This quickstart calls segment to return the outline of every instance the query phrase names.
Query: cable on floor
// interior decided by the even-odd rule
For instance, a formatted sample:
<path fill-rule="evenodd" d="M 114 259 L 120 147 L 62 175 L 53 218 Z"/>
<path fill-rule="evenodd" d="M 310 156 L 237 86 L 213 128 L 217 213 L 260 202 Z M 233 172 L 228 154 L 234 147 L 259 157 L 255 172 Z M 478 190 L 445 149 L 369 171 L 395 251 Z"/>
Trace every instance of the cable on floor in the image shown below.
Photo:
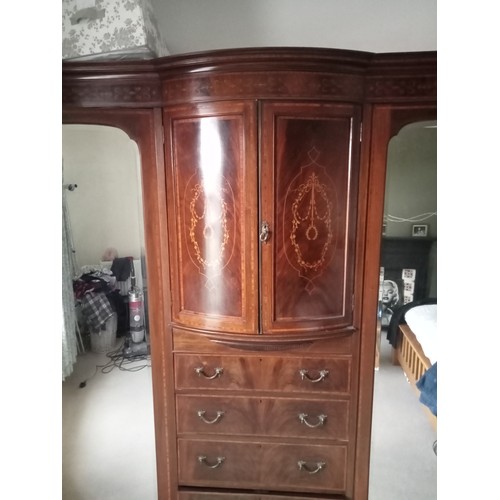
<path fill-rule="evenodd" d="M 83 388 L 86 387 L 88 381 L 92 379 L 97 374 L 99 370 L 104 374 L 110 373 L 113 369 L 117 368 L 121 371 L 136 372 L 148 367 L 152 367 L 150 363 L 140 364 L 142 365 L 136 365 L 137 362 L 150 360 L 150 355 L 143 355 L 131 357 L 124 357 L 123 352 L 123 342 L 118 348 L 105 354 L 110 359 L 105 365 L 97 365 L 93 374 L 79 384 L 79 388 Z M 130 367 L 129 365 L 134 365 Z"/>

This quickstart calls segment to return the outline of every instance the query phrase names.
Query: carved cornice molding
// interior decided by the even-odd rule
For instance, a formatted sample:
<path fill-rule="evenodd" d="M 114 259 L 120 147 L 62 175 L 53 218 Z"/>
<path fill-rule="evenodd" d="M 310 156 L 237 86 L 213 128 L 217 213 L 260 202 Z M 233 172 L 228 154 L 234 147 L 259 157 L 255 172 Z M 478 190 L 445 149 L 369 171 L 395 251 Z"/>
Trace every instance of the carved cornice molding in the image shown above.
<path fill-rule="evenodd" d="M 361 76 L 339 75 L 311 75 L 304 79 L 299 76 L 245 74 L 241 75 L 219 75 L 181 78 L 165 82 L 162 92 L 159 83 L 131 83 L 94 81 L 69 83 L 62 83 L 62 106 L 101 107 L 154 107 L 188 101 L 200 101 L 216 98 L 248 98 L 253 96 L 257 98 L 284 97 L 309 97 L 313 95 L 317 98 L 363 101 L 363 97 L 368 102 L 432 99 L 437 98 L 437 83 L 435 77 L 368 77 L 365 83 Z"/>
<path fill-rule="evenodd" d="M 369 64 L 365 78 L 365 102 L 388 102 L 435 101 L 437 97 L 437 52 L 417 52 L 410 53 L 375 54 Z"/>
<path fill-rule="evenodd" d="M 340 51 L 333 49 L 296 49 L 244 49 L 209 52 L 182 56 L 169 56 L 145 62 L 125 62 L 63 63 L 63 79 L 62 92 L 63 106 L 82 107 L 156 107 L 183 102 L 200 102 L 210 99 L 267 98 L 310 98 L 332 100 L 346 100 L 361 103 L 416 101 L 432 101 L 437 99 L 437 53 L 421 53 L 375 54 Z"/>

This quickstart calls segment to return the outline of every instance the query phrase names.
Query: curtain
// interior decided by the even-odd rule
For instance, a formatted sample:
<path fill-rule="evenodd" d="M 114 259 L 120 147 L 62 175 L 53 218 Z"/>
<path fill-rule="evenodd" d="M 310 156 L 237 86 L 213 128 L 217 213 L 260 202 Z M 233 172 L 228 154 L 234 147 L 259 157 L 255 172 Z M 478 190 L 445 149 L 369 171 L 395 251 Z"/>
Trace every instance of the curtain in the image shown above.
<path fill-rule="evenodd" d="M 73 279 L 76 269 L 76 263 L 72 241 L 69 214 L 66 199 L 65 189 L 63 186 L 62 201 L 62 307 L 63 311 L 62 324 L 62 381 L 73 372 L 73 366 L 76 361 L 77 355 L 76 320 L 73 287 Z"/>

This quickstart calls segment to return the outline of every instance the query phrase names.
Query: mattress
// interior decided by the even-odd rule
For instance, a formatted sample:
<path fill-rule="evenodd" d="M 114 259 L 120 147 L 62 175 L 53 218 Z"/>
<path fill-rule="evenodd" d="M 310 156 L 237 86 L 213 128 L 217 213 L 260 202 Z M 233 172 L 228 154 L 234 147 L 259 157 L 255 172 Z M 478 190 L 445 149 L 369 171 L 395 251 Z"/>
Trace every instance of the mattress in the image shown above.
<path fill-rule="evenodd" d="M 428 357 L 432 364 L 437 362 L 438 341 L 437 336 L 437 304 L 430 304 L 426 305 L 422 305 L 412 308 L 405 313 L 404 319 L 415 335 L 420 343 L 425 354 Z"/>

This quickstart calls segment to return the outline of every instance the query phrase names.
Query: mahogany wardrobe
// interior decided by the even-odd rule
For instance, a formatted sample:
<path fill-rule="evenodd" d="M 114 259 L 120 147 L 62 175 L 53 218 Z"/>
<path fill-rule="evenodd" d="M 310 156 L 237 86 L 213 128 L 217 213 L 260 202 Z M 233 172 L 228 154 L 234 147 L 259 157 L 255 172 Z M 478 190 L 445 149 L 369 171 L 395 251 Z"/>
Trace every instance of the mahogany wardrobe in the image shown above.
<path fill-rule="evenodd" d="M 62 72 L 63 124 L 104 124 L 122 129 L 139 147 L 142 177 L 157 464 L 159 500 L 368 499 L 368 488 L 379 269 L 387 150 L 389 140 L 407 123 L 436 118 L 436 52 L 383 54 L 321 48 L 248 48 L 195 53 L 143 61 L 64 62 Z"/>

